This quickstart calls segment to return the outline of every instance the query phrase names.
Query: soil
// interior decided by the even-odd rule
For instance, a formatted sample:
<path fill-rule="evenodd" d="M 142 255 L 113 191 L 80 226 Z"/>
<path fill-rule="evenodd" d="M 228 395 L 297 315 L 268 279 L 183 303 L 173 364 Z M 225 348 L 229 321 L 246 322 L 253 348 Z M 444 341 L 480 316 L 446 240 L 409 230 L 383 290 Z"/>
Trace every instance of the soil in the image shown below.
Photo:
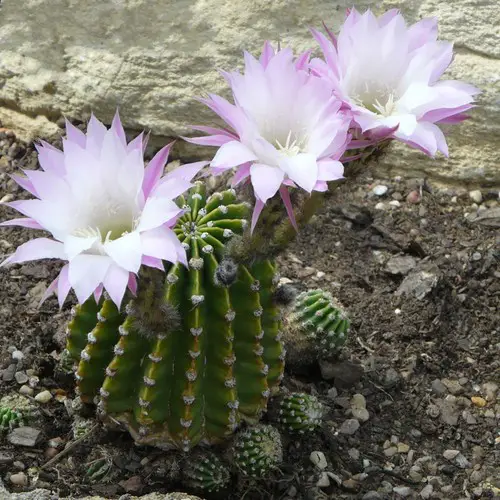
<path fill-rule="evenodd" d="M 257 484 L 234 478 L 229 490 L 210 495 L 192 491 L 201 497 L 217 499 L 285 499 L 500 498 L 499 444 L 500 324 L 500 192 L 484 190 L 476 204 L 466 189 L 440 189 L 421 179 L 372 179 L 366 175 L 355 184 L 343 184 L 280 260 L 281 275 L 302 290 L 321 287 L 337 297 L 349 313 L 352 325 L 349 341 L 337 359 L 320 360 L 306 367 L 290 362 L 283 390 L 315 393 L 329 410 L 321 430 L 304 437 L 283 433 L 284 463 L 272 477 Z M 33 408 L 29 426 L 40 431 L 39 439 L 28 446 L 12 445 L 5 434 L 0 435 L 0 496 L 41 488 L 52 491 L 56 498 L 96 495 L 108 498 L 157 492 L 190 491 L 176 479 L 177 455 L 135 445 L 129 435 L 96 427 L 87 438 L 75 444 L 72 403 L 75 397 L 72 375 L 61 369 L 60 360 L 71 302 L 60 312 L 54 297 L 38 309 L 38 301 L 62 265 L 58 262 L 48 260 L 0 269 L 0 395 L 26 394 Z M 36 168 L 36 155 L 32 146 L 21 144 L 9 131 L 0 131 L 0 197 L 3 202 L 28 196 L 8 176 L 23 168 Z M 0 236 L 0 260 L 37 232 L 25 229 L 2 228 Z M 322 471 L 309 459 L 313 451 L 323 452 L 327 463 Z M 8 206 L 0 206 L 1 221 L 16 216 Z M 46 403 L 35 401 L 34 397 L 48 389 L 52 397 Z M 353 402 L 363 402 L 363 395 L 367 412 L 355 412 Z M 72 443 L 70 450 L 49 465 L 67 443 Z M 272 420 L 273 404 L 265 419 Z M 95 477 L 88 475 L 92 464 Z"/>

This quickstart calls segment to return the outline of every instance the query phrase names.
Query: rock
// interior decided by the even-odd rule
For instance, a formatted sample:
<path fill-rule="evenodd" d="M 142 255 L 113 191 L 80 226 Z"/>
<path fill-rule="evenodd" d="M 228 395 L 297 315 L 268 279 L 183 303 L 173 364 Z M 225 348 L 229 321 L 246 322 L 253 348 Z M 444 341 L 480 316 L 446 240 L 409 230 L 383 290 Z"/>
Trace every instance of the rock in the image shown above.
<path fill-rule="evenodd" d="M 405 294 L 415 296 L 418 300 L 422 300 L 438 283 L 438 277 L 436 273 L 423 270 L 415 270 L 407 275 L 395 293 L 396 296 L 400 296 Z"/>
<path fill-rule="evenodd" d="M 440 408 L 440 414 L 442 422 L 449 425 L 457 425 L 460 413 L 455 401 L 456 400 L 446 399 L 441 401 L 439 406 Z"/>
<path fill-rule="evenodd" d="M 362 500 L 381 500 L 384 498 L 376 491 L 370 490 L 372 491 L 369 491 L 363 495 Z"/>
<path fill-rule="evenodd" d="M 396 275 L 405 275 L 409 273 L 416 265 L 416 258 L 409 256 L 398 256 L 390 258 L 386 265 L 386 270 L 390 273 Z"/>
<path fill-rule="evenodd" d="M 343 361 L 338 363 L 334 363 L 320 358 L 319 363 L 322 376 L 325 380 L 330 380 L 335 379 L 335 385 L 340 388 L 347 388 L 352 386 L 360 380 L 364 372 L 363 365 L 349 361 Z"/>
<path fill-rule="evenodd" d="M 398 451 L 398 453 L 408 453 L 410 449 L 410 447 L 408 444 L 404 443 L 398 443 L 397 449 Z"/>
<path fill-rule="evenodd" d="M 328 464 L 325 456 L 323 452 L 319 451 L 314 451 L 309 455 L 310 460 L 318 469 L 323 470 L 328 466 Z"/>
<path fill-rule="evenodd" d="M 119 484 L 127 493 L 138 493 L 142 490 L 143 486 L 142 481 L 140 476 L 133 476 L 125 480 L 120 481 Z"/>
<path fill-rule="evenodd" d="M 445 458 L 450 461 L 455 459 L 458 455 L 461 452 L 458 450 L 454 450 L 448 449 L 443 452 L 444 459 Z"/>
<path fill-rule="evenodd" d="M 377 185 L 372 189 L 372 193 L 377 196 L 382 196 L 386 194 L 388 190 L 388 187 L 384 185 Z"/>
<path fill-rule="evenodd" d="M 484 478 L 484 474 L 482 470 L 474 470 L 469 477 L 470 481 L 474 484 L 479 484 Z"/>
<path fill-rule="evenodd" d="M 414 481 L 420 482 L 423 478 L 420 467 L 416 466 L 412 466 L 410 469 L 409 474 L 410 478 Z"/>
<path fill-rule="evenodd" d="M 490 402 L 494 402 L 496 399 L 496 395 L 498 391 L 498 384 L 493 382 L 487 382 L 481 386 L 483 391 L 486 396 L 486 400 Z"/>
<path fill-rule="evenodd" d="M 398 452 L 398 448 L 395 446 L 390 446 L 384 450 L 384 454 L 388 457 L 391 457 L 397 454 Z"/>
<path fill-rule="evenodd" d="M 442 395 L 446 394 L 447 390 L 447 388 L 444 383 L 440 380 L 439 379 L 435 379 L 432 383 L 431 385 L 431 389 L 434 394 L 438 395 Z"/>
<path fill-rule="evenodd" d="M 480 190 L 473 190 L 469 192 L 469 196 L 471 200 L 478 204 L 480 204 L 481 203 L 483 199 L 482 194 Z"/>
<path fill-rule="evenodd" d="M 13 485 L 18 486 L 27 486 L 28 482 L 28 478 L 24 472 L 18 472 L 20 473 L 12 474 L 10 477 L 10 481 Z"/>
<path fill-rule="evenodd" d="M 17 383 L 20 384 L 25 384 L 29 379 L 25 372 L 21 371 L 15 373 L 15 378 Z"/>
<path fill-rule="evenodd" d="M 442 379 L 442 382 L 446 387 L 450 393 L 454 395 L 458 395 L 464 392 L 464 389 L 460 384 L 458 380 L 444 379 Z"/>
<path fill-rule="evenodd" d="M 393 208 L 397 208 L 400 207 L 401 203 L 397 200 L 393 200 L 389 202 L 389 206 Z"/>
<path fill-rule="evenodd" d="M 322 472 L 316 484 L 316 486 L 322 488 L 326 488 L 330 486 L 330 481 L 327 473 L 326 472 Z"/>
<path fill-rule="evenodd" d="M 13 380 L 16 372 L 17 365 L 15 364 L 10 364 L 8 367 L 3 370 L 2 376 L 2 380 L 6 382 L 9 382 Z"/>
<path fill-rule="evenodd" d="M 369 420 L 370 416 L 369 411 L 364 408 L 356 408 L 352 409 L 352 415 L 353 417 L 361 422 L 365 422 Z"/>
<path fill-rule="evenodd" d="M 471 398 L 472 403 L 476 406 L 480 407 L 481 408 L 485 406 L 486 406 L 487 402 L 484 398 L 476 396 L 475 396 Z"/>
<path fill-rule="evenodd" d="M 14 460 L 14 456 L 11 454 L 7 452 L 0 451 L 0 466 L 5 465 L 7 465 L 13 462 Z"/>
<path fill-rule="evenodd" d="M 469 425 L 473 425 L 477 424 L 477 420 L 472 413 L 468 410 L 464 410 L 462 413 L 462 417 L 467 424 Z"/>
<path fill-rule="evenodd" d="M 433 492 L 433 488 L 432 484 L 428 484 L 420 491 L 420 496 L 424 499 L 430 499 Z"/>
<path fill-rule="evenodd" d="M 355 491 L 359 490 L 360 486 L 360 485 L 358 482 L 351 478 L 351 479 L 344 480 L 342 483 L 342 487 L 346 489 L 351 491 Z"/>
<path fill-rule="evenodd" d="M 410 488 L 406 486 L 399 486 L 393 488 L 393 492 L 400 496 L 404 498 L 410 495 L 412 491 L 411 488 Z"/>
<path fill-rule="evenodd" d="M 49 390 L 44 390 L 36 395 L 34 399 L 38 402 L 43 404 L 48 402 L 52 399 L 52 395 Z"/>
<path fill-rule="evenodd" d="M 19 389 L 19 393 L 28 396 L 32 396 L 34 392 L 34 390 L 30 387 L 26 385 L 24 385 Z"/>
<path fill-rule="evenodd" d="M 12 359 L 16 361 L 21 361 L 24 357 L 24 355 L 22 351 L 16 350 L 11 354 Z"/>
<path fill-rule="evenodd" d="M 412 191 L 407 195 L 406 200 L 407 202 L 412 204 L 416 204 L 420 203 L 421 199 L 421 195 L 419 191 L 413 190 L 415 191 Z"/>
<path fill-rule="evenodd" d="M 392 367 L 387 369 L 384 375 L 383 382 L 384 387 L 387 388 L 392 388 L 397 386 L 401 382 L 401 378 L 400 374 Z"/>
<path fill-rule="evenodd" d="M 346 419 L 342 424 L 339 430 L 339 433 L 343 434 L 352 435 L 359 429 L 360 425 L 358 420 L 354 419 Z"/>
<path fill-rule="evenodd" d="M 463 454 L 460 453 L 456 456 L 455 461 L 459 467 L 463 469 L 470 468 L 471 466 L 471 464 Z"/>
<path fill-rule="evenodd" d="M 360 453 L 358 449 L 355 448 L 351 448 L 348 450 L 348 454 L 350 458 L 356 461 L 360 459 Z"/>
<path fill-rule="evenodd" d="M 10 444 L 17 446 L 34 447 L 39 439 L 41 431 L 32 427 L 24 426 L 13 429 L 8 435 L 7 439 Z"/>

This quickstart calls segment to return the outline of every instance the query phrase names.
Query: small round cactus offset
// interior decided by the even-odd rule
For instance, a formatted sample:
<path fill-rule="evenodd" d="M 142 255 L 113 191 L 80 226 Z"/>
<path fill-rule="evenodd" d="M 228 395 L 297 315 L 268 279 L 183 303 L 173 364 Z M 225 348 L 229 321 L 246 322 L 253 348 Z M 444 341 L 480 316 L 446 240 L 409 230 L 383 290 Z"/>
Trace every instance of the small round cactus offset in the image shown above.
<path fill-rule="evenodd" d="M 325 409 L 324 405 L 314 396 L 304 393 L 293 393 L 284 397 L 280 404 L 279 417 L 279 421 L 290 431 L 300 433 L 312 432 L 321 426 Z"/>
<path fill-rule="evenodd" d="M 178 200 L 185 209 L 174 230 L 186 250 L 189 267 L 179 264 L 165 266 L 166 274 L 153 270 L 140 275 L 137 296 L 126 304 L 125 310 L 118 310 L 112 301 L 104 297 L 98 304 L 92 299 L 75 308 L 68 330 L 67 349 L 79 363 L 76 375 L 80 397 L 85 402 L 98 401 L 103 414 L 125 425 L 138 443 L 188 451 L 198 443 L 211 444 L 221 441 L 234 432 L 241 420 L 255 423 L 267 406 L 267 401 L 282 379 L 285 353 L 281 339 L 281 312 L 273 297 L 279 280 L 274 263 L 268 260 L 254 262 L 250 265 L 237 264 L 228 255 L 228 242 L 244 231 L 249 206 L 237 202 L 235 192 L 230 190 L 207 197 L 203 184 L 197 183 L 187 196 Z"/>
<path fill-rule="evenodd" d="M 9 408 L 5 407 L 0 407 L 0 433 L 2 433 L 17 427 L 24 425 L 23 420 L 22 414 L 14 409 Z"/>
<path fill-rule="evenodd" d="M 230 475 L 227 465 L 226 467 L 215 454 L 208 452 L 200 452 L 193 455 L 188 458 L 183 472 L 185 484 L 192 488 L 210 492 L 217 492 L 226 487 L 229 483 Z"/>
<path fill-rule="evenodd" d="M 234 445 L 234 459 L 237 466 L 245 475 L 256 479 L 268 475 L 277 467 L 281 464 L 283 457 L 281 438 L 277 429 L 269 425 L 259 425 L 254 427 L 247 429 L 239 434 Z"/>
<path fill-rule="evenodd" d="M 350 326 L 350 322 L 346 313 L 340 305 L 336 303 L 331 294 L 320 289 L 300 293 L 297 297 L 291 319 L 291 323 L 299 328 L 302 334 L 306 336 L 308 340 L 314 342 L 316 351 L 319 355 L 326 356 L 336 352 L 344 345 L 347 340 Z"/>

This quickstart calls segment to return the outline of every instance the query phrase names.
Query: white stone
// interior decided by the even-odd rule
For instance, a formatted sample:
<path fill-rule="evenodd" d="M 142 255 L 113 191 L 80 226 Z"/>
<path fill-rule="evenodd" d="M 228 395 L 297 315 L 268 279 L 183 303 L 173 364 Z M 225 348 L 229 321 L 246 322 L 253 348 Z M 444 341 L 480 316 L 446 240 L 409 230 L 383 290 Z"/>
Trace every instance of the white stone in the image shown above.
<path fill-rule="evenodd" d="M 51 394 L 48 390 L 44 390 L 36 395 L 34 399 L 38 402 L 42 403 L 46 403 L 52 399 L 52 395 Z"/>
<path fill-rule="evenodd" d="M 24 357 L 24 356 L 23 352 L 19 351 L 20 350 L 15 350 L 11 355 L 13 360 L 19 361 L 23 359 Z"/>
<path fill-rule="evenodd" d="M 191 134 L 188 124 L 216 125 L 218 121 L 211 112 L 193 98 L 210 92 L 230 95 L 217 69 L 232 70 L 243 66 L 242 49 L 258 54 L 265 39 L 291 46 L 297 52 L 317 46 L 306 27 L 313 26 L 321 29 L 322 20 L 336 32 L 349 2 L 338 0 L 252 2 L 251 9 L 245 0 L 173 0 L 167 3 L 144 0 L 87 0 L 79 2 L 67 0 L 3 0 L 2 7 L 0 62 L 0 120 L 3 127 L 13 129 L 21 138 L 50 137 L 62 133 L 56 123 L 63 114 L 74 119 L 87 119 L 91 109 L 108 124 L 119 104 L 123 122 L 129 130 L 152 130 L 152 144 L 165 144 L 169 137 Z M 493 0 L 407 0 L 396 4 L 389 0 L 358 0 L 355 5 L 361 10 L 370 7 L 379 13 L 395 6 L 401 9 L 409 24 L 429 15 L 438 17 L 440 38 L 456 43 L 455 60 L 445 78 L 461 79 L 482 89 L 477 108 L 471 112 L 471 120 L 450 128 L 447 136 L 450 152 L 449 160 L 439 154 L 435 160 L 402 144 L 396 144 L 376 168 L 393 179 L 397 173 L 407 177 L 435 174 L 440 180 L 500 183 L 500 149 L 492 138 L 500 134 L 500 101 L 498 97 L 500 66 L 500 45 L 497 40 L 500 13 Z M 178 154 L 211 158 L 214 149 L 197 147 L 178 141 L 175 146 Z"/>
<path fill-rule="evenodd" d="M 310 460 L 318 469 L 323 470 L 327 467 L 328 464 L 325 456 L 323 452 L 319 451 L 312 451 L 310 455 Z"/>
<path fill-rule="evenodd" d="M 388 187 L 384 185 L 376 185 L 372 190 L 373 194 L 374 194 L 377 196 L 382 196 L 386 194 L 388 190 Z"/>
<path fill-rule="evenodd" d="M 469 196 L 471 199 L 473 201 L 478 204 L 480 204 L 481 203 L 483 198 L 480 190 L 473 190 L 469 192 Z"/>

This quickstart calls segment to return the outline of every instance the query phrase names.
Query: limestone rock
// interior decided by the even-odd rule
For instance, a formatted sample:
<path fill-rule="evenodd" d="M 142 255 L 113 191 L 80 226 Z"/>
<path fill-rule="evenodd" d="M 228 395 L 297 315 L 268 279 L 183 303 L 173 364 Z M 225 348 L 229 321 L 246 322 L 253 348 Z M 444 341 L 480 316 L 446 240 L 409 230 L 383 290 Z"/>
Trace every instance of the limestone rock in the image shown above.
<path fill-rule="evenodd" d="M 3 0 L 2 5 L 2 22 L 0 26 L 0 121 L 3 127 L 12 128 L 21 138 L 52 137 L 62 132 L 58 127 L 63 114 L 72 119 L 86 120 L 92 110 L 108 124 L 119 104 L 123 123 L 131 132 L 147 128 L 153 133 L 152 145 L 165 144 L 168 138 L 191 133 L 188 124 L 217 124 L 214 114 L 192 98 L 212 92 L 230 95 L 216 68 L 228 70 L 243 67 L 242 49 L 258 54 L 265 39 L 291 46 L 298 52 L 316 46 L 307 28 L 311 26 L 320 27 L 323 20 L 336 31 L 344 17 L 346 2 L 342 0 L 318 0 L 314 2 L 267 1 L 173 0 L 167 4 L 145 0 L 125 0 L 118 2 L 59 0 Z M 441 38 L 455 42 L 456 58 L 447 77 L 463 79 L 482 89 L 478 108 L 472 111 L 472 119 L 451 129 L 449 136 L 450 159 L 438 158 L 433 160 L 403 145 L 395 145 L 379 166 L 381 173 L 427 176 L 443 181 L 491 184 L 500 184 L 500 151 L 495 140 L 500 134 L 500 77 L 500 12 L 494 0 L 407 0 L 403 2 L 360 0 L 355 3 L 360 10 L 370 7 L 379 12 L 395 6 L 400 7 L 409 23 L 426 16 L 439 17 Z M 178 140 L 174 153 L 184 158 L 211 157 L 213 149 L 194 147 Z"/>

